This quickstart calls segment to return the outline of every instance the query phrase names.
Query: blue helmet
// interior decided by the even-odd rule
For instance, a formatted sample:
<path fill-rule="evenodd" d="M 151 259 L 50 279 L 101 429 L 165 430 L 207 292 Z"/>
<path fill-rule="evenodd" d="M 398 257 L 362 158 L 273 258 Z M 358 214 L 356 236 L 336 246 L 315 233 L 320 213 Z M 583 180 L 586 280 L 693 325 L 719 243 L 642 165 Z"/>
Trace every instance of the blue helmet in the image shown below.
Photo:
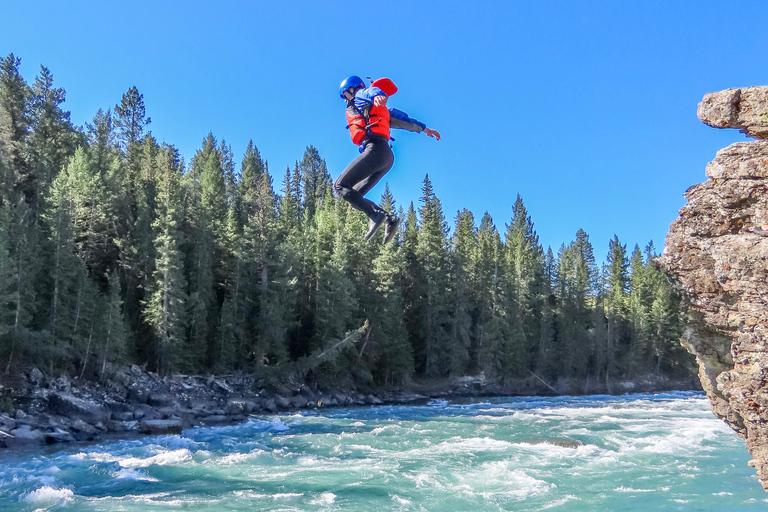
<path fill-rule="evenodd" d="M 354 88 L 365 87 L 365 82 L 359 76 L 351 75 L 341 82 L 339 92 L 342 99 L 344 99 L 344 92 L 348 90 L 350 87 Z"/>

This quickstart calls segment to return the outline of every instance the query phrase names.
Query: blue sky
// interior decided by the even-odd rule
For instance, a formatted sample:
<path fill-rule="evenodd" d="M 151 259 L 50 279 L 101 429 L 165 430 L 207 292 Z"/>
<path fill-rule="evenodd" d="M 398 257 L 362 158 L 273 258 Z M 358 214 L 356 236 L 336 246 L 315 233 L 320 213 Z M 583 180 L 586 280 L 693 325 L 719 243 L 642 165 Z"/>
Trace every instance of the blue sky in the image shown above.
<path fill-rule="evenodd" d="M 11 2 L 3 7 L 0 55 L 14 54 L 22 59 L 22 73 L 31 84 L 42 63 L 52 71 L 56 85 L 67 90 L 66 108 L 77 125 L 91 120 L 97 109 L 113 107 L 128 88 L 135 85 L 143 95 L 155 137 L 177 146 L 188 161 L 209 131 L 232 146 L 238 163 L 250 138 L 269 164 L 278 189 L 284 170 L 299 160 L 310 143 L 319 149 L 334 179 L 358 153 L 349 138 L 337 84 L 349 74 L 392 78 L 401 90 L 389 102 L 442 133 L 442 142 L 406 132 L 395 133 L 395 167 L 386 177 L 400 206 L 418 200 L 423 177 L 428 172 L 451 226 L 458 210 L 468 207 L 478 221 L 487 210 L 503 233 L 517 193 L 522 195 L 545 249 L 570 242 L 580 227 L 589 234 L 599 262 L 605 257 L 609 240 L 616 234 L 629 248 L 654 240 L 658 251 L 688 187 L 705 180 L 704 167 L 721 147 L 746 138 L 734 130 L 721 131 L 706 127 L 696 119 L 696 106 L 706 92 L 767 83 L 766 35 L 768 3 L 761 1 L 435 1 L 393 2 L 143 2 Z M 369 195 L 378 201 L 384 182 Z"/>

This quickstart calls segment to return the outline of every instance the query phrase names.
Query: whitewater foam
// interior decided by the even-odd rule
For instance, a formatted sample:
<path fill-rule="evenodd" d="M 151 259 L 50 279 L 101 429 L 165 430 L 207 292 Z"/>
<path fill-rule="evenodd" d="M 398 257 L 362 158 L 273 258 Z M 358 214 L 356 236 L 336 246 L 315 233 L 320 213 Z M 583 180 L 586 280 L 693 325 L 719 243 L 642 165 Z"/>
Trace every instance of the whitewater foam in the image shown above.
<path fill-rule="evenodd" d="M 36 503 L 67 501 L 74 499 L 74 492 L 67 488 L 61 488 L 59 489 L 45 486 L 23 495 L 20 499 L 20 501 L 31 503 Z"/>

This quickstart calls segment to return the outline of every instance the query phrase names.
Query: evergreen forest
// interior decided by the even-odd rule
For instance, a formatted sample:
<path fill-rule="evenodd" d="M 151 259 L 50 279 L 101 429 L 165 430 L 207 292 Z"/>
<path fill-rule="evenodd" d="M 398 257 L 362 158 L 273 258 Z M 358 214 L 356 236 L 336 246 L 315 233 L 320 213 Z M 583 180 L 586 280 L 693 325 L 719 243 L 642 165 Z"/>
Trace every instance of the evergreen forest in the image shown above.
<path fill-rule="evenodd" d="M 210 132 L 187 162 L 173 145 L 158 142 L 149 129 L 151 122 L 138 89 L 130 87 L 114 106 L 97 111 L 86 126 L 74 126 L 64 108 L 65 90 L 54 85 L 52 73 L 43 66 L 32 83 L 20 76 L 20 59 L 12 54 L 0 60 L 0 373 L 18 374 L 36 366 L 48 373 L 96 379 L 118 365 L 136 363 L 161 374 L 263 372 L 304 365 L 306 378 L 327 385 L 357 383 L 372 386 L 401 385 L 417 379 L 482 375 L 499 383 L 536 376 L 548 382 L 564 379 L 630 379 L 650 375 L 674 377 L 691 375 L 692 360 L 679 343 L 682 327 L 678 298 L 654 261 L 654 244 L 630 249 L 616 237 L 609 241 L 607 261 L 596 263 L 590 238 L 582 229 L 558 249 L 543 248 L 521 197 L 510 197 L 511 215 L 500 228 L 487 213 L 478 218 L 466 208 L 448 219 L 427 175 L 418 202 L 400 205 L 386 188 L 380 203 L 387 210 L 399 212 L 403 221 L 394 242 L 383 246 L 379 236 L 365 243 L 368 219 L 331 193 L 332 178 L 320 153 L 310 144 L 294 166 L 272 173 L 253 141 L 237 157 L 223 138 Z"/>

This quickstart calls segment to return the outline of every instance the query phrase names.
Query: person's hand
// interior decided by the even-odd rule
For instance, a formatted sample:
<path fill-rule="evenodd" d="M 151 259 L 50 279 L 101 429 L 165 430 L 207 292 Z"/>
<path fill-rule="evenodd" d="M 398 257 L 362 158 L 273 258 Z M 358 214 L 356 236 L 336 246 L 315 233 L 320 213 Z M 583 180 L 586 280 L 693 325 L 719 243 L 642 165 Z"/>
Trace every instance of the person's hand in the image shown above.
<path fill-rule="evenodd" d="M 438 141 L 442 139 L 440 133 L 435 130 L 427 128 L 426 128 L 422 131 L 425 133 L 430 137 L 436 138 Z"/>
<path fill-rule="evenodd" d="M 387 100 L 387 96 L 383 95 L 378 95 L 374 97 L 374 105 L 379 106 L 386 106 Z"/>

